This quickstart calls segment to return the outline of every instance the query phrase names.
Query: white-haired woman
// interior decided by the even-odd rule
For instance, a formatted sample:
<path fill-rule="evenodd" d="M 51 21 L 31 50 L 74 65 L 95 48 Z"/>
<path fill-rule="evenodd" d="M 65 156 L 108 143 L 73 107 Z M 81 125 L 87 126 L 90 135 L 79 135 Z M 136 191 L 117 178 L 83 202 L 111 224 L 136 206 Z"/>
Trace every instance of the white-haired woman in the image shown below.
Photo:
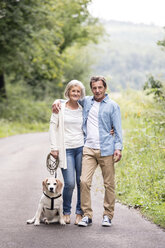
<path fill-rule="evenodd" d="M 51 149 L 51 153 L 55 158 L 59 157 L 60 162 L 59 166 L 62 168 L 62 172 L 64 180 L 63 199 L 63 207 L 64 219 L 67 224 L 71 223 L 70 222 L 71 206 L 73 191 L 75 187 L 75 179 L 76 177 L 77 191 L 76 218 L 75 223 L 76 225 L 81 220 L 83 212 L 82 213 L 80 202 L 80 181 L 81 171 L 82 157 L 82 153 L 84 142 L 84 137 L 82 129 L 83 116 L 82 115 L 82 107 L 79 105 L 78 100 L 83 99 L 85 95 L 85 87 L 80 81 L 76 80 L 71 80 L 67 85 L 64 94 L 66 99 L 68 99 L 65 103 L 61 103 L 61 108 L 58 114 L 52 113 L 50 123 L 50 133 Z"/>

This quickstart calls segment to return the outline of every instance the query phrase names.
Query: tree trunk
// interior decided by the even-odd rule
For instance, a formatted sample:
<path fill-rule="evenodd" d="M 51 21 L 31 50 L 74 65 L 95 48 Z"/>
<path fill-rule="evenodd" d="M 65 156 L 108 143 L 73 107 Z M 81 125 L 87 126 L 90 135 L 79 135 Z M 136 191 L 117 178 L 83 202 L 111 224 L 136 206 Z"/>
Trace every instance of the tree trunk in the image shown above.
<path fill-rule="evenodd" d="M 5 86 L 5 82 L 4 75 L 3 73 L 1 74 L 0 75 L 0 102 L 2 98 L 7 98 L 6 90 Z"/>

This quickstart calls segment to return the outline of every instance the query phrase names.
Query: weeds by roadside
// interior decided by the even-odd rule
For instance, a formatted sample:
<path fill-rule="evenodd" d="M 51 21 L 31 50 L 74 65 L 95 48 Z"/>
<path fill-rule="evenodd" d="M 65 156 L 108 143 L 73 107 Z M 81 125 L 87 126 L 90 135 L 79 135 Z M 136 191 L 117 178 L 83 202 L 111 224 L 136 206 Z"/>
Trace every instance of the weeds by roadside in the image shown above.
<path fill-rule="evenodd" d="M 122 160 L 116 167 L 116 191 L 118 199 L 122 202 L 130 206 L 140 209 L 143 214 L 144 214 L 155 223 L 165 228 L 165 163 L 164 165 L 165 157 L 165 132 L 164 109 L 163 103 L 155 103 L 152 96 L 145 96 L 144 92 L 129 91 L 124 93 L 120 99 L 117 99 L 121 107 L 122 117 L 122 121 L 124 132 L 124 147 Z"/>
<path fill-rule="evenodd" d="M 26 133 L 39 132 L 47 132 L 49 128 L 49 123 L 46 124 L 41 122 L 23 123 L 17 122 L 13 122 L 3 119 L 1 119 L 0 122 L 0 138 L 7 137 L 13 135 Z"/>

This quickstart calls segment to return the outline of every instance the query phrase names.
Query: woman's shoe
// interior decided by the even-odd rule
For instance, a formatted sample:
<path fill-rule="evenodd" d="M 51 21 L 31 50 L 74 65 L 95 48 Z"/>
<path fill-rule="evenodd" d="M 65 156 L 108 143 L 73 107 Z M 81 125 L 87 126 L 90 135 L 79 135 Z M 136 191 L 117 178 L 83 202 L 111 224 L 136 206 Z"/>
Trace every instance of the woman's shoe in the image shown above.
<path fill-rule="evenodd" d="M 82 215 L 78 214 L 76 214 L 76 216 L 75 223 L 73 224 L 77 225 L 78 225 L 78 224 L 81 220 L 82 219 Z"/>
<path fill-rule="evenodd" d="M 70 224 L 70 215 L 64 215 L 63 217 L 66 224 Z"/>

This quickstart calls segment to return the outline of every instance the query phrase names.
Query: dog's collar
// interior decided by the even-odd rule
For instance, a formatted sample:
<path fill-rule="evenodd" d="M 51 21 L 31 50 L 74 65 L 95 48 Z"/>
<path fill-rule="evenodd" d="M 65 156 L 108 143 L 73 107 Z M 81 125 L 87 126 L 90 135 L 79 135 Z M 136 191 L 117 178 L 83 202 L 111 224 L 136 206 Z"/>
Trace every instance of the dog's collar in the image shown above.
<path fill-rule="evenodd" d="M 43 193 L 47 198 L 51 199 L 51 208 L 47 208 L 47 209 L 52 210 L 54 210 L 54 200 L 62 196 L 62 194 L 55 196 L 57 197 L 52 197 L 48 196 L 44 191 Z"/>
<path fill-rule="evenodd" d="M 50 199 L 54 199 L 58 198 L 62 196 L 62 194 L 58 195 L 54 197 L 52 197 L 48 196 L 44 191 L 43 193 L 44 195 Z"/>

